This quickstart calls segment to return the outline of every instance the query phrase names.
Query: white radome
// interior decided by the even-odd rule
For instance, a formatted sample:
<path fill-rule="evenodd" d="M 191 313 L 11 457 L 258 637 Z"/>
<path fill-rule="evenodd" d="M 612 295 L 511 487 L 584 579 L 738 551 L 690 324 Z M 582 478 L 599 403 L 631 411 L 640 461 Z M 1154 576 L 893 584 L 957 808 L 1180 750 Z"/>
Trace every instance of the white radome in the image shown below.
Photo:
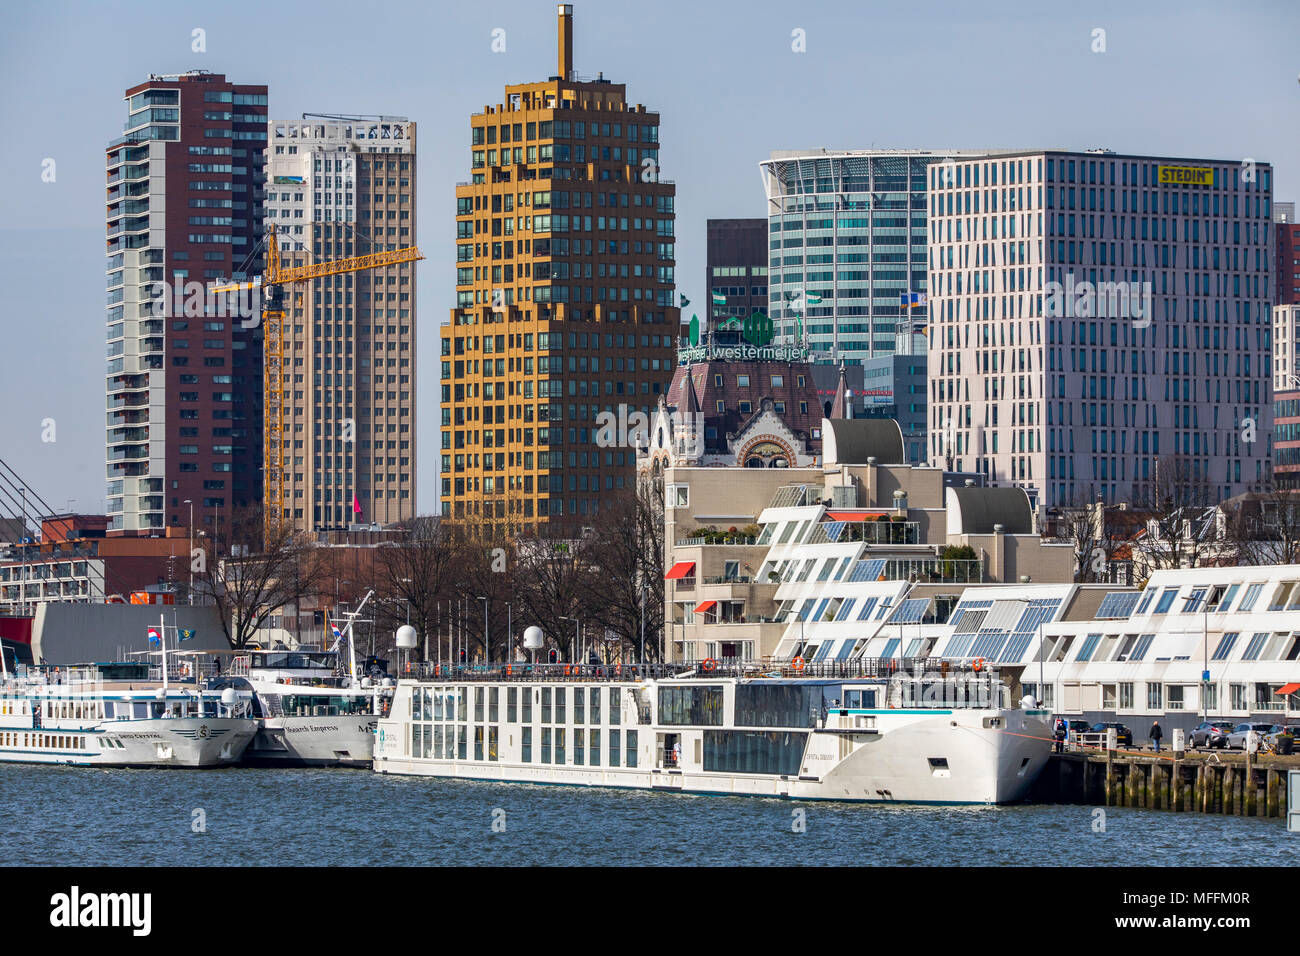
<path fill-rule="evenodd" d="M 525 649 L 532 650 L 541 649 L 544 645 L 544 633 L 540 627 L 534 625 L 527 628 L 524 633 L 523 645 Z"/>
<path fill-rule="evenodd" d="M 403 625 L 396 631 L 396 646 L 401 649 L 414 649 L 417 645 L 417 633 L 415 628 L 409 625 Z"/>

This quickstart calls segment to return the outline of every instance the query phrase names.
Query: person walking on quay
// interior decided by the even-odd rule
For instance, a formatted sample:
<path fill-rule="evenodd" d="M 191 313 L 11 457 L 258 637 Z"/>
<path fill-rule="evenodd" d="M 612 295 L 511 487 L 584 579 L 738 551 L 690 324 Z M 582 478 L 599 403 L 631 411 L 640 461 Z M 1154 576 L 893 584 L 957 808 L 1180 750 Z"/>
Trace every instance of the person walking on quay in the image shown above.
<path fill-rule="evenodd" d="M 1066 726 L 1063 718 L 1057 717 L 1056 724 L 1054 729 L 1055 749 L 1055 753 L 1062 753 L 1066 736 Z"/>
<path fill-rule="evenodd" d="M 1153 743 L 1154 751 L 1159 754 L 1160 748 L 1160 744 L 1163 734 L 1162 728 L 1156 720 L 1152 726 L 1149 735 Z"/>

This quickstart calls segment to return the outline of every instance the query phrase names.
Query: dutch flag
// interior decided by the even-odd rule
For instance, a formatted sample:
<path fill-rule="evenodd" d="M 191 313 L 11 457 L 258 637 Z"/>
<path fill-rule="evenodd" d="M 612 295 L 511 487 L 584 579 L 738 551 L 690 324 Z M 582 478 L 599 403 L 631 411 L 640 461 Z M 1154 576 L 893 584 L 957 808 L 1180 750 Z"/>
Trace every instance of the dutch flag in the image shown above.
<path fill-rule="evenodd" d="M 155 645 L 161 645 L 161 636 L 158 628 L 150 626 L 147 631 L 150 644 Z"/>

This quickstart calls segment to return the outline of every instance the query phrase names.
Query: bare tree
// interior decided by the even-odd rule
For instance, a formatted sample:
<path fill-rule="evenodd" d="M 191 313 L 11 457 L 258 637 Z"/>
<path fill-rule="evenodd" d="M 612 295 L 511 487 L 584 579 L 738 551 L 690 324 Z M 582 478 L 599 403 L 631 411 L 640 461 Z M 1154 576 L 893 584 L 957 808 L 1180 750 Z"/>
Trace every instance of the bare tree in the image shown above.
<path fill-rule="evenodd" d="M 217 532 L 204 539 L 204 549 L 195 578 L 195 595 L 217 606 L 224 634 L 233 648 L 243 649 L 274 615 L 291 605 L 296 607 L 303 598 L 318 591 L 320 563 L 319 553 L 310 540 L 299 534 L 286 522 L 264 526 L 260 506 L 251 506 L 234 510 L 227 538 L 219 537 Z"/>
<path fill-rule="evenodd" d="M 517 543 L 517 562 L 518 594 L 529 618 L 528 623 L 541 627 L 548 640 L 558 648 L 565 660 L 574 660 L 578 649 L 574 645 L 575 621 L 597 621 L 590 600 L 595 590 L 596 574 L 591 557 L 591 535 L 572 525 L 544 524 L 536 535 L 521 538 Z"/>
<path fill-rule="evenodd" d="M 664 592 L 664 532 L 662 482 L 643 481 L 635 489 L 610 501 L 594 520 L 592 541 L 587 553 L 597 572 L 587 579 L 596 589 L 586 600 L 605 630 L 615 635 L 618 645 L 634 659 L 640 659 L 643 619 L 646 659 L 658 659 L 663 622 Z"/>
<path fill-rule="evenodd" d="M 1135 563 L 1140 561 L 1147 573 L 1154 570 L 1195 567 L 1217 563 L 1226 556 L 1225 542 L 1215 495 L 1208 478 L 1183 457 L 1158 459 L 1153 480 L 1142 487 L 1137 510 L 1145 515 L 1146 529 L 1133 543 Z"/>
<path fill-rule="evenodd" d="M 452 533 L 436 516 L 416 516 L 403 525 L 404 536 L 401 541 L 380 546 L 376 553 L 377 598 L 375 616 L 378 628 L 386 634 L 409 621 L 427 646 L 445 617 L 444 602 L 451 593 L 458 574 L 458 549 Z M 423 655 L 420 647 L 416 659 Z"/>
<path fill-rule="evenodd" d="M 1228 538 L 1237 564 L 1244 565 L 1274 565 L 1300 563 L 1300 490 L 1281 489 L 1271 486 L 1267 490 L 1240 495 L 1223 503 Z"/>

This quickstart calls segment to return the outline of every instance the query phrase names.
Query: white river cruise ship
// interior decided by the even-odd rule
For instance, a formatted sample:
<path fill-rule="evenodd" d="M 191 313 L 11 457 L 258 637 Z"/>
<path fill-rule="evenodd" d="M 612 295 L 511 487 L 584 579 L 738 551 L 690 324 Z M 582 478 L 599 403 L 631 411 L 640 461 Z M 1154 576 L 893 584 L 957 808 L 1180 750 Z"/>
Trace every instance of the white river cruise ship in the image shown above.
<path fill-rule="evenodd" d="M 216 693 L 149 678 L 162 670 L 143 662 L 124 662 L 22 671 L 0 678 L 0 762 L 16 762 L 128 767 L 210 767 L 238 763 L 257 728 L 250 715 L 252 695 L 228 689 Z"/>
<path fill-rule="evenodd" d="M 593 665 L 498 665 L 472 672 L 424 664 L 418 679 L 399 680 L 390 716 L 380 720 L 373 765 L 377 772 L 542 784 L 565 784 L 804 799 L 943 804 L 995 804 L 1020 800 L 1049 757 L 1049 713 L 1013 707 L 997 672 L 935 661 L 871 661 L 795 664 L 776 670 L 707 662 L 696 668 Z"/>

